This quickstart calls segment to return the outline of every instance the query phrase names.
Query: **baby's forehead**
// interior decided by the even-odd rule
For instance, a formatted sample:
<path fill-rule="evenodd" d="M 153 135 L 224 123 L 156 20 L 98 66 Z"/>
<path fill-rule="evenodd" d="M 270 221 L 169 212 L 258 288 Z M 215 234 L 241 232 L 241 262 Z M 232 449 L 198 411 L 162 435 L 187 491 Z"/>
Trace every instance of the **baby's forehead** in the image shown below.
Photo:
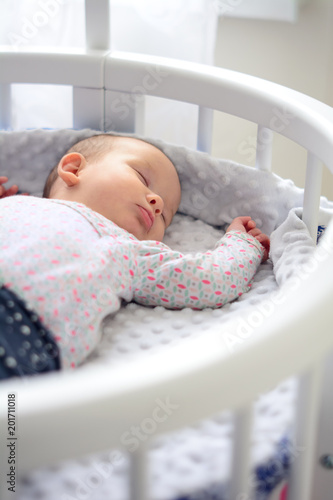
<path fill-rule="evenodd" d="M 177 170 L 174 164 L 168 156 L 160 149 L 154 145 L 141 139 L 126 137 L 120 137 L 118 144 L 121 152 L 126 155 L 132 156 L 142 161 L 146 166 L 150 170 L 158 177 L 162 180 L 166 178 L 180 187 L 180 183 Z"/>
<path fill-rule="evenodd" d="M 169 157 L 160 149 L 154 145 L 141 139 L 125 137 L 119 137 L 119 146 L 121 150 L 125 153 L 132 154 L 141 159 L 147 163 L 151 169 L 155 169 L 162 174 L 164 170 L 169 169 L 174 171 L 178 178 L 178 175 L 175 166 Z"/>
<path fill-rule="evenodd" d="M 131 137 L 119 137 L 118 139 L 120 147 L 124 146 L 123 147 L 132 152 L 138 154 L 136 155 L 144 157 L 148 154 L 155 155 L 160 155 L 166 159 L 166 160 L 170 161 L 168 157 L 164 153 L 163 151 L 154 145 L 144 140 Z"/>

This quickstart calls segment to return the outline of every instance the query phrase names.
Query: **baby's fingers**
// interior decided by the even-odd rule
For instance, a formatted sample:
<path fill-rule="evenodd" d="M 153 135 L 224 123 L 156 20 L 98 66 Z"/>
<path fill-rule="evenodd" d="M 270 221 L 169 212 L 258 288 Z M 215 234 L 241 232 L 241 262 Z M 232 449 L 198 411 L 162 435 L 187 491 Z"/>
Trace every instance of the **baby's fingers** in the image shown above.
<path fill-rule="evenodd" d="M 4 194 L 6 190 L 5 189 L 2 185 L 3 184 L 7 182 L 8 180 L 8 178 L 4 176 L 0 176 L 0 198 Z"/>
<path fill-rule="evenodd" d="M 256 228 L 256 222 L 253 220 L 251 219 L 245 224 L 247 232 L 249 233 Z"/>
<path fill-rule="evenodd" d="M 255 237 L 263 247 L 264 248 L 264 252 L 263 261 L 265 261 L 268 259 L 270 248 L 270 240 L 268 236 L 263 233 L 261 233 L 261 234 Z"/>
<path fill-rule="evenodd" d="M 8 178 L 5 176 L 0 176 L 0 198 L 1 198 L 9 196 L 17 194 L 18 188 L 16 185 L 14 185 L 7 189 L 2 185 L 8 181 Z"/>
<path fill-rule="evenodd" d="M 252 229 L 247 231 L 248 233 L 249 234 L 253 236 L 254 237 L 256 237 L 260 235 L 261 234 L 262 234 L 260 229 L 256 228 L 254 228 Z"/>

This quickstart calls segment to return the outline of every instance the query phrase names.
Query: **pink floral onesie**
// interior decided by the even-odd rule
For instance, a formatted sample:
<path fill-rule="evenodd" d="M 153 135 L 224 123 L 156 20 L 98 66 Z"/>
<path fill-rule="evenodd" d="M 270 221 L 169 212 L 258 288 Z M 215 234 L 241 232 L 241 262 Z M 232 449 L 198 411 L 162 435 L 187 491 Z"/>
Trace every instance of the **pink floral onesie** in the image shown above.
<path fill-rule="evenodd" d="M 101 336 L 101 323 L 104 317 L 119 310 L 122 300 L 153 306 L 162 306 L 175 309 L 186 307 L 201 309 L 208 307 L 217 308 L 235 299 L 249 289 L 250 283 L 262 259 L 263 249 L 258 241 L 246 233 L 232 231 L 223 236 L 212 251 L 190 255 L 184 255 L 157 241 L 140 241 L 123 229 L 80 203 L 21 196 L 14 196 L 0 200 L 0 285 L 4 285 L 26 301 L 37 313 L 42 321 L 52 332 L 60 348 L 62 368 L 73 368 L 80 364 L 96 346 Z"/>

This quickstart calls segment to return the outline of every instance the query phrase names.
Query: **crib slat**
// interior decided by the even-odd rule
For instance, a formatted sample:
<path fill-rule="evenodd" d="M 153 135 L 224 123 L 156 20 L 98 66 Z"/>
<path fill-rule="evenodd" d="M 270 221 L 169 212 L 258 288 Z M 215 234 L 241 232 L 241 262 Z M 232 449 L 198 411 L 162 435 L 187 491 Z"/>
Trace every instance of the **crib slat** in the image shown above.
<path fill-rule="evenodd" d="M 322 461 L 323 457 L 327 455 L 332 455 L 333 449 L 333 404 L 332 391 L 333 369 L 333 352 L 331 348 L 328 355 L 325 359 L 323 370 L 323 379 L 319 417 L 318 426 L 318 435 L 315 455 L 316 459 L 316 465 L 314 475 L 314 481 L 312 490 L 314 499 L 316 497 L 322 500 L 331 500 L 332 494 L 328 493 L 332 490 L 332 477 L 333 471 L 325 467 Z"/>
<path fill-rule="evenodd" d="M 146 446 L 141 442 L 139 448 L 130 454 L 130 494 L 129 496 L 130 500 L 149 500 L 148 492 L 147 477 L 147 457 Z"/>
<path fill-rule="evenodd" d="M 105 90 L 105 131 L 114 131 L 124 133 L 132 133 L 136 132 L 140 134 L 144 132 L 144 114 L 145 100 L 142 94 L 138 95 L 115 91 L 111 91 Z"/>
<path fill-rule="evenodd" d="M 146 111 L 145 102 L 145 96 L 142 96 L 142 99 L 137 103 L 135 111 L 135 130 L 136 134 L 143 135 L 145 135 L 145 109 Z"/>
<path fill-rule="evenodd" d="M 85 0 L 85 11 L 86 33 L 86 48 L 93 50 L 106 50 L 109 48 L 110 32 L 110 23 L 109 0 Z"/>
<path fill-rule="evenodd" d="M 304 194 L 304 199 L 303 220 L 307 226 L 313 240 L 316 241 L 318 224 L 318 220 L 319 206 L 321 190 L 323 165 L 316 156 L 309 152 L 308 152 L 306 176 Z"/>
<path fill-rule="evenodd" d="M 213 110 L 199 105 L 198 120 L 197 145 L 197 150 L 209 153 L 211 152 L 212 139 L 213 119 Z"/>
<path fill-rule="evenodd" d="M 251 492 L 253 483 L 250 476 L 250 439 L 252 428 L 252 413 L 253 415 L 252 403 L 236 411 L 235 416 L 235 421 L 233 451 L 232 461 L 231 480 L 229 495 L 230 500 L 245 498 L 246 499 L 251 498 Z"/>
<path fill-rule="evenodd" d="M 0 84 L 0 129 L 9 129 L 11 125 L 11 85 L 7 84 Z"/>
<path fill-rule="evenodd" d="M 90 128 L 96 130 L 104 130 L 104 93 L 103 89 L 97 89 L 73 87 L 73 126 L 75 129 Z"/>
<path fill-rule="evenodd" d="M 318 363 L 301 376 L 295 420 L 297 426 L 294 432 L 295 438 L 294 448 L 291 455 L 292 459 L 291 472 L 288 491 L 288 500 L 312 500 L 311 488 L 315 466 L 315 450 L 320 398 L 320 392 L 322 376 L 322 364 Z"/>
<path fill-rule="evenodd" d="M 272 165 L 272 153 L 273 135 L 274 137 L 273 131 L 265 127 L 258 125 L 257 136 L 256 162 L 256 168 L 263 171 L 271 171 Z"/>

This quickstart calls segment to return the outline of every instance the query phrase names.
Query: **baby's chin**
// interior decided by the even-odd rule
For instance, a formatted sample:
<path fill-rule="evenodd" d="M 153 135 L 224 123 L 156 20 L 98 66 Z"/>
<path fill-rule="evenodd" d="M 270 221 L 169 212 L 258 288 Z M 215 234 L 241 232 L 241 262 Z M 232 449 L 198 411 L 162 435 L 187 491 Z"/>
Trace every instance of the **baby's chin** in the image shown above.
<path fill-rule="evenodd" d="M 147 235 L 146 237 L 137 237 L 136 235 L 136 238 L 140 241 L 155 241 L 160 243 L 164 240 L 162 239 L 161 238 Z"/>
<path fill-rule="evenodd" d="M 131 235 L 134 236 L 137 240 L 142 241 L 153 241 L 162 242 L 164 237 L 164 233 L 161 237 L 161 235 L 157 235 L 153 233 L 151 234 L 143 234 L 138 231 L 134 230 L 134 231 L 130 228 L 122 226 L 118 226 L 125 230 Z"/>
<path fill-rule="evenodd" d="M 141 235 L 133 235 L 140 241 L 152 241 L 161 242 L 163 241 L 164 233 L 162 236 L 158 235 L 151 234 Z"/>

